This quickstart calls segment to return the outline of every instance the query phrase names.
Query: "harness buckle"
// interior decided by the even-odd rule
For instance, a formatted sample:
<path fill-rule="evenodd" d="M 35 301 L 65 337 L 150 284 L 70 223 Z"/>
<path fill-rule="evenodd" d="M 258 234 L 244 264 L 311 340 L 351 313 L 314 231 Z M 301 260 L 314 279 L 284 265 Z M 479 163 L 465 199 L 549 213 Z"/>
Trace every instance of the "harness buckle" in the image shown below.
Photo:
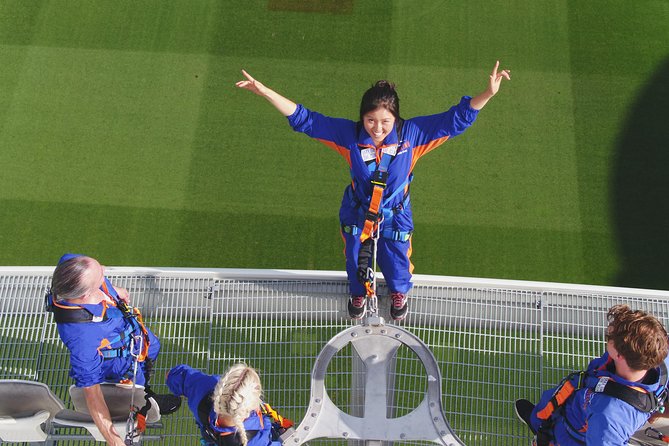
<path fill-rule="evenodd" d="M 361 232 L 359 227 L 355 225 L 342 225 L 342 229 L 344 233 L 349 234 L 353 236 L 358 236 Z"/>
<path fill-rule="evenodd" d="M 381 187 L 385 189 L 387 181 L 388 176 L 388 172 L 386 171 L 381 171 L 377 169 L 373 173 L 370 182 L 375 185 Z"/>

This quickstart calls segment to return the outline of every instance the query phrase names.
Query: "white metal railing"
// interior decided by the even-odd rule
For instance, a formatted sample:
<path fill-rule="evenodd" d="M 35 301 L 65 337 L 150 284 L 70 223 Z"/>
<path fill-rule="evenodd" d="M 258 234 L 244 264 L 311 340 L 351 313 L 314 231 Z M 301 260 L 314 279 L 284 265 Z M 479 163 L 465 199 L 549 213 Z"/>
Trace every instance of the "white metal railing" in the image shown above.
<path fill-rule="evenodd" d="M 432 350 L 441 371 L 443 410 L 452 428 L 466 445 L 526 445 L 530 434 L 513 416 L 512 402 L 520 396 L 536 400 L 542 390 L 556 383 L 568 371 L 585 367 L 589 359 L 603 353 L 606 310 L 618 302 L 650 311 L 666 323 L 669 319 L 669 292 L 563 284 L 416 275 L 410 298 L 410 315 L 401 327 L 421 339 Z M 232 361 L 244 361 L 260 370 L 267 401 L 298 423 L 309 406 L 310 372 L 321 349 L 340 332 L 355 325 L 346 315 L 347 282 L 343 272 L 313 271 L 107 267 L 107 274 L 114 284 L 128 288 L 135 304 L 141 308 L 147 323 L 161 340 L 162 350 L 156 368 L 154 388 L 165 392 L 163 374 L 175 364 L 188 363 L 209 373 L 221 373 Z M 67 403 L 69 357 L 42 302 L 54 267 L 4 267 L 0 269 L 0 378 L 32 379 L 45 383 Z M 426 391 L 424 366 L 410 349 L 400 347 L 396 354 L 396 369 L 391 380 L 394 398 L 386 412 L 390 418 L 405 416 L 421 404 Z M 353 366 L 354 351 L 345 347 L 330 360 L 324 382 L 334 404 L 353 415 L 361 409 L 352 389 L 360 371 Z M 198 432 L 186 407 L 176 414 L 164 418 L 164 439 L 159 443 L 168 445 L 195 444 Z M 387 294 L 381 279 L 379 312 L 389 326 Z M 309 443 L 332 443 L 340 440 L 316 440 Z"/>

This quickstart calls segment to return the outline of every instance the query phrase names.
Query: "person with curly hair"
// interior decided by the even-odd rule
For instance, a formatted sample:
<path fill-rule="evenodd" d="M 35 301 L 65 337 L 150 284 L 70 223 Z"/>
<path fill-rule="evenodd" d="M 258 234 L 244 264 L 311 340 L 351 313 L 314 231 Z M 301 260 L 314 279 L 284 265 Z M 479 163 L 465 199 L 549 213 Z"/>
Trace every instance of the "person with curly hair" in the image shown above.
<path fill-rule="evenodd" d="M 561 446 L 593 445 L 620 446 L 626 445 L 634 433 L 641 428 L 652 415 L 662 411 L 667 389 L 667 375 L 669 344 L 666 330 L 661 322 L 654 316 L 642 310 L 632 310 L 628 305 L 617 305 L 610 308 L 607 314 L 606 351 L 600 358 L 592 360 L 585 371 L 575 372 L 566 377 L 560 385 L 543 393 L 536 406 L 524 398 L 515 402 L 516 415 L 536 434 L 536 444 L 540 446 L 550 445 Z"/>

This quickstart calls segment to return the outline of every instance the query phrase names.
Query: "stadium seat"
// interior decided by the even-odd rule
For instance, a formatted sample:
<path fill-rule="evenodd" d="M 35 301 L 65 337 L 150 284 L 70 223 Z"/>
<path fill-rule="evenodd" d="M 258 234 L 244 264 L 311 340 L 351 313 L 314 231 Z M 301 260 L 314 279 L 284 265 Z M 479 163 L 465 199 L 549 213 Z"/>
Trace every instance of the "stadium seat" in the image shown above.
<path fill-rule="evenodd" d="M 64 409 L 64 404 L 57 396 L 52 393 L 48 386 L 42 383 L 28 380 L 2 379 L 0 383 L 0 441 L 5 442 L 44 442 L 47 438 L 48 424 L 53 417 Z"/>
<path fill-rule="evenodd" d="M 126 434 L 126 424 L 128 419 L 131 403 L 134 397 L 134 404 L 140 407 L 144 406 L 144 387 L 106 383 L 101 385 L 101 389 L 106 402 L 117 433 L 124 438 Z M 72 385 L 68 390 L 75 410 L 66 409 L 59 412 L 53 420 L 55 424 L 63 426 L 73 426 L 85 428 L 97 441 L 106 441 L 90 416 L 83 389 Z M 157 427 L 160 417 L 159 407 L 151 397 L 152 406 L 146 417 L 147 427 Z"/>

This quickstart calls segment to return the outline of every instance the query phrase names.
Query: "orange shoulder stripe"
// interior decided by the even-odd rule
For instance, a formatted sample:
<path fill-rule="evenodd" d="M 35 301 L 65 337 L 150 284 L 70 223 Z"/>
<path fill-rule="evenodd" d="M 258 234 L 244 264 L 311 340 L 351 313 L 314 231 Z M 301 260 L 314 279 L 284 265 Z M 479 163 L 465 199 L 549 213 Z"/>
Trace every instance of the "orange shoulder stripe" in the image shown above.
<path fill-rule="evenodd" d="M 416 163 L 419 158 L 433 150 L 448 140 L 450 136 L 446 136 L 441 138 L 433 140 L 429 143 L 424 145 L 414 147 L 412 157 L 411 167 L 410 171 L 413 171 L 414 167 Z"/>
<path fill-rule="evenodd" d="M 346 148 L 338 145 L 331 141 L 321 139 L 317 139 L 317 140 L 334 150 L 342 156 L 347 162 L 349 166 L 351 166 L 350 151 Z"/>

